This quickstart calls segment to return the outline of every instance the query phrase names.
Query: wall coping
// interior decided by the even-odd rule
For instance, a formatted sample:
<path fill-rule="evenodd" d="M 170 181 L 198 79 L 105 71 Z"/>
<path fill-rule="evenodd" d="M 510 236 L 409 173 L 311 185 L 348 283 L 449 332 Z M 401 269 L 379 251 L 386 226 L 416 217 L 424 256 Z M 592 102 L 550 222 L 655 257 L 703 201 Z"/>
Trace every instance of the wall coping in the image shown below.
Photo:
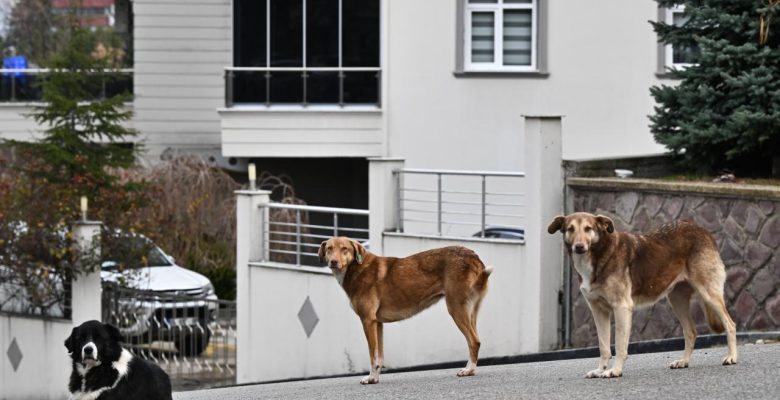
<path fill-rule="evenodd" d="M 571 177 L 566 179 L 567 187 L 602 190 L 633 190 L 647 192 L 677 193 L 692 194 L 713 197 L 724 197 L 754 199 L 759 198 L 780 201 L 780 186 L 760 185 L 752 185 L 729 183 L 663 181 L 651 179 L 609 178 L 587 178 Z"/>
<path fill-rule="evenodd" d="M 268 261 L 260 261 L 258 262 L 250 262 L 248 266 L 255 267 L 290 271 L 295 272 L 323 275 L 333 275 L 330 269 L 326 267 L 316 267 L 290 264 Z"/>
<path fill-rule="evenodd" d="M 412 238 L 445 241 L 457 241 L 482 243 L 499 244 L 520 245 L 524 245 L 526 244 L 525 240 L 513 239 L 487 238 L 462 236 L 434 235 L 436 234 L 422 234 L 388 231 L 383 232 L 383 236 L 395 237 Z"/>

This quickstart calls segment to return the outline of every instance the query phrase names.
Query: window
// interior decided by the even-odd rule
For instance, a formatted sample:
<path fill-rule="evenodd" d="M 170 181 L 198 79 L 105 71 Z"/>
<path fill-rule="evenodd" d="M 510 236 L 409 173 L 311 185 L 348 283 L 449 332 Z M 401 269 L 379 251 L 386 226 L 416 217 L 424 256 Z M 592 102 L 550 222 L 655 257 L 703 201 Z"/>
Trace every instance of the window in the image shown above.
<path fill-rule="evenodd" d="M 699 53 L 699 48 L 695 46 L 691 47 L 665 45 L 664 48 L 665 67 L 681 69 L 693 65 L 695 59 Z M 685 9 L 683 5 L 678 5 L 672 8 L 666 9 L 665 14 L 665 23 L 677 26 L 683 26 L 689 17 L 685 13 Z"/>
<path fill-rule="evenodd" d="M 226 102 L 228 106 L 238 103 L 271 105 L 276 104 L 338 104 L 342 106 L 360 104 L 379 105 L 380 96 L 379 15 L 379 0 L 234 0 L 234 67 L 227 69 Z"/>
<path fill-rule="evenodd" d="M 537 0 L 466 0 L 464 22 L 464 66 L 466 71 L 537 71 Z"/>

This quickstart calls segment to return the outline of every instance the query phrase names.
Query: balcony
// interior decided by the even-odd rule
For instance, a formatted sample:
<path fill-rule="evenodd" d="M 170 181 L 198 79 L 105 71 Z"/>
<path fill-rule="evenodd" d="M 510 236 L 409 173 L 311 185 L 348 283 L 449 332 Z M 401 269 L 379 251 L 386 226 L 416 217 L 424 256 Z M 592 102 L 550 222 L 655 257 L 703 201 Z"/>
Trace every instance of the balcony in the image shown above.
<path fill-rule="evenodd" d="M 229 67 L 225 69 L 225 107 L 219 110 L 221 126 L 223 156 L 230 157 L 370 157 L 383 155 L 384 138 L 381 105 L 381 69 L 377 67 Z"/>
<path fill-rule="evenodd" d="M 0 69 L 1 78 L 0 83 L 0 102 L 7 103 L 34 103 L 42 101 L 41 84 L 44 76 L 49 73 L 49 69 L 37 68 L 25 68 L 23 69 Z M 122 93 L 133 94 L 133 69 L 120 69 L 100 72 L 88 72 L 101 80 L 101 84 L 93 93 L 94 99 L 106 99 Z"/>

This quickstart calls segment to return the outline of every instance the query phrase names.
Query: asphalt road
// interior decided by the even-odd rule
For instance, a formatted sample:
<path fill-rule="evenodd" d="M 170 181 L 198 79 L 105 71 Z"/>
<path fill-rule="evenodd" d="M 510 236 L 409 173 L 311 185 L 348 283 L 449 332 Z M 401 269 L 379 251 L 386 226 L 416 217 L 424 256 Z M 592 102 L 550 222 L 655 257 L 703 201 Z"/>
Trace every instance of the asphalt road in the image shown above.
<path fill-rule="evenodd" d="M 608 379 L 584 379 L 585 373 L 596 367 L 597 359 L 582 359 L 480 367 L 475 377 L 455 378 L 456 370 L 437 370 L 403 373 L 383 374 L 378 385 L 359 385 L 359 377 L 337 378 L 257 385 L 175 393 L 174 400 L 217 399 L 412 399 L 510 398 L 549 399 L 568 399 L 577 398 L 600 399 L 624 398 L 639 399 L 780 399 L 780 344 L 739 345 L 739 364 L 732 366 L 721 366 L 721 361 L 726 351 L 725 347 L 695 350 L 689 369 L 670 370 L 667 365 L 679 356 L 680 352 L 655 353 L 629 356 L 623 377 Z"/>

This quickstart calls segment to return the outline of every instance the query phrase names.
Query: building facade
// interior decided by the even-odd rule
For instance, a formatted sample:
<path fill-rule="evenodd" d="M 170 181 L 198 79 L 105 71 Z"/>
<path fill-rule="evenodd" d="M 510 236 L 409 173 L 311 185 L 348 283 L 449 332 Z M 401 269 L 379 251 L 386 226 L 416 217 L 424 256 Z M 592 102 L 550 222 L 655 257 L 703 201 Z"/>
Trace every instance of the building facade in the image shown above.
<path fill-rule="evenodd" d="M 563 115 L 563 157 L 569 160 L 658 154 L 665 150 L 653 141 L 647 116 L 654 111 L 649 86 L 674 82 L 664 77 L 665 68 L 675 62 L 683 66 L 686 56 L 660 46 L 648 21 L 662 19 L 682 23 L 681 10 L 659 10 L 655 1 L 596 0 L 589 2 L 533 0 L 176 0 L 172 1 L 136 0 L 132 2 L 134 65 L 134 126 L 142 132 L 150 163 L 180 153 L 197 153 L 224 167 L 241 170 L 249 159 L 273 173 L 288 173 L 311 198 L 330 198 L 341 206 L 365 206 L 368 157 L 402 157 L 410 167 L 488 170 L 522 170 L 522 115 Z M 22 137 L 36 128 L 18 114 L 26 106 L 11 102 L 0 107 L 0 135 Z M 330 185 L 321 183 L 332 173 L 337 168 L 350 195 L 332 196 Z"/>

